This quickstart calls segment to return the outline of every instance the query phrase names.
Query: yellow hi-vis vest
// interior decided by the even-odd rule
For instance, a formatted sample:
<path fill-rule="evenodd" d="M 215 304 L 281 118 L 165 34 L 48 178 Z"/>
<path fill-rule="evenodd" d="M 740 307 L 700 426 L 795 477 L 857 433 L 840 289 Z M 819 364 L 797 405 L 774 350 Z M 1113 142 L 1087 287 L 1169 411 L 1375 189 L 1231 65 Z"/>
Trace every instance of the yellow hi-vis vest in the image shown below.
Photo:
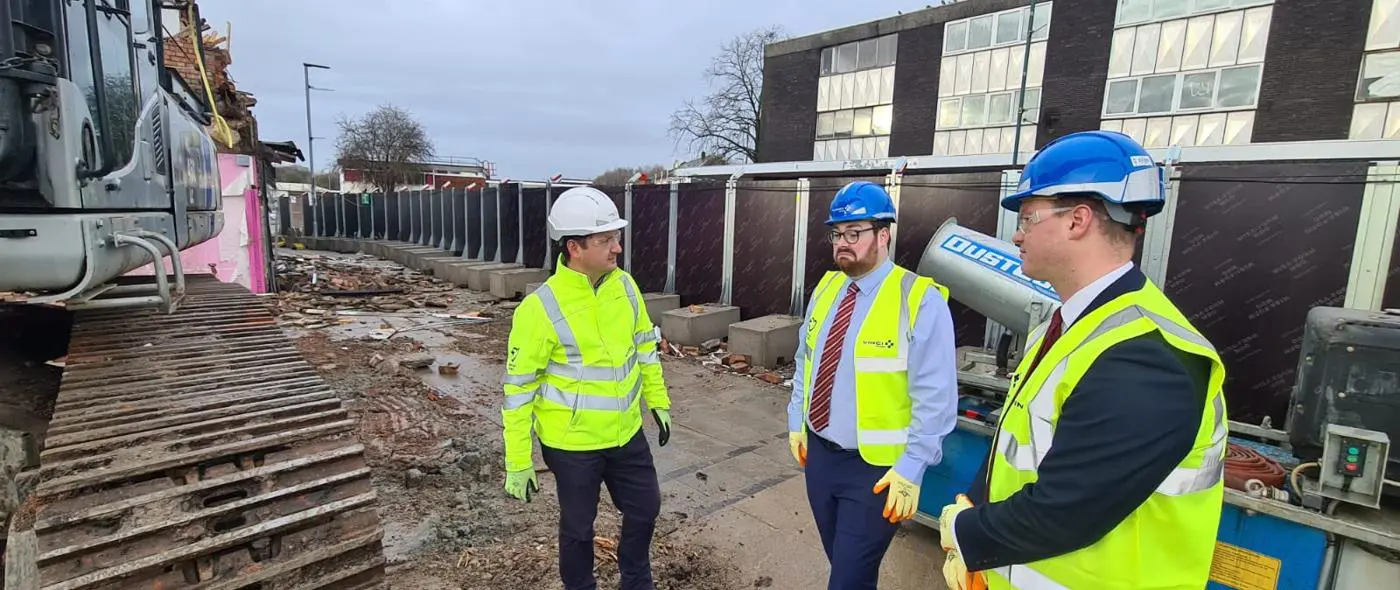
<path fill-rule="evenodd" d="M 986 570 L 989 589 L 1054 589 L 1202 589 L 1207 584 L 1222 509 L 1224 461 L 1228 434 L 1226 409 L 1222 389 L 1226 373 L 1216 350 L 1150 280 L 1142 289 L 1123 294 L 1073 323 L 1047 352 L 1032 374 L 1024 375 L 1044 336 L 1045 325 L 1035 332 L 1017 371 L 999 424 L 990 463 L 988 489 L 990 503 L 1003 501 L 1037 480 L 1037 467 L 1052 447 L 1061 407 L 1098 356 L 1115 344 L 1156 331 L 1174 348 L 1211 360 L 1212 365 L 1204 411 L 1191 451 L 1146 501 L 1096 543 L 1073 552 L 1027 564 Z M 1123 395 L 1152 396 L 1152 391 L 1123 391 Z"/>
<path fill-rule="evenodd" d="M 945 286 L 894 264 L 892 270 L 881 283 L 866 317 L 859 325 L 853 356 L 856 393 L 857 447 L 864 461 L 877 466 L 893 466 L 904 452 L 912 416 L 912 401 L 908 392 L 908 350 L 920 303 L 929 288 L 936 288 L 946 300 L 949 292 Z M 810 316 L 804 337 L 807 354 L 804 360 L 803 388 L 805 417 L 810 406 L 815 376 L 814 356 L 823 325 L 829 320 L 830 310 L 844 284 L 844 273 L 829 270 L 823 277 L 814 291 Z"/>
<path fill-rule="evenodd" d="M 566 267 L 560 258 L 554 274 L 534 292 L 526 296 L 514 314 L 503 383 L 505 396 L 502 409 L 507 470 L 514 471 L 531 467 L 531 424 L 543 445 L 562 450 L 581 451 L 619 447 L 627 443 L 643 425 L 639 398 L 644 398 L 650 409 L 669 409 L 670 403 L 665 389 L 658 350 L 660 334 L 648 316 L 640 291 L 632 277 L 620 269 L 609 273 L 594 289 L 587 276 Z"/>

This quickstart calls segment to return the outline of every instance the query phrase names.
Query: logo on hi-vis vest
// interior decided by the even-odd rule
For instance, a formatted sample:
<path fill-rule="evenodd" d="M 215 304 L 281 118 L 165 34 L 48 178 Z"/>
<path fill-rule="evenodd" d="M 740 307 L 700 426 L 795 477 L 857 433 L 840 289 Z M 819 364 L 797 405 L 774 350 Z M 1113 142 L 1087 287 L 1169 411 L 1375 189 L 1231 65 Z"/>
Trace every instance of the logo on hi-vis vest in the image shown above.
<path fill-rule="evenodd" d="M 1020 259 L 1008 253 L 982 245 L 958 235 L 951 235 L 940 244 L 941 248 L 994 271 L 1012 280 L 1029 287 L 1046 296 L 1058 301 L 1059 297 L 1048 282 L 1032 279 L 1022 272 Z"/>
<path fill-rule="evenodd" d="M 871 340 L 867 339 L 861 341 L 861 345 L 870 346 L 882 349 L 891 349 L 896 345 L 892 339 L 876 340 Z"/>

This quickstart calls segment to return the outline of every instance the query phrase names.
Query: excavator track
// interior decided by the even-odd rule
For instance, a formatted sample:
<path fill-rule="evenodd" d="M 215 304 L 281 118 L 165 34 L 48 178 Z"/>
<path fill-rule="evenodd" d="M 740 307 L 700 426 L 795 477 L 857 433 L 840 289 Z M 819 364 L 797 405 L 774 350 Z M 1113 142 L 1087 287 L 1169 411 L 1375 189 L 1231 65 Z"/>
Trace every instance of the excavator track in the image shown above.
<path fill-rule="evenodd" d="M 40 459 L 38 482 L 11 529 L 29 532 L 31 579 L 21 585 L 39 590 L 131 588 L 188 588 L 204 590 L 360 589 L 384 587 L 383 533 L 369 469 L 352 420 L 339 399 L 307 363 L 262 302 L 247 290 L 206 276 L 190 276 L 185 299 L 176 312 L 115 310 L 76 313 L 63 379 Z"/>

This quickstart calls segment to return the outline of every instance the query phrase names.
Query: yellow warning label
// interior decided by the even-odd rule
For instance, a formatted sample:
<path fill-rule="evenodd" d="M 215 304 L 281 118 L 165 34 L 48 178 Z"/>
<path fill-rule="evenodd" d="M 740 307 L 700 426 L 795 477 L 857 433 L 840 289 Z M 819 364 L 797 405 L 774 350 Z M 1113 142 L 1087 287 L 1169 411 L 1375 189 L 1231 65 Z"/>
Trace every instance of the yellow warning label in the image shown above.
<path fill-rule="evenodd" d="M 1276 590 L 1282 561 L 1271 557 L 1222 542 L 1217 542 L 1210 573 L 1210 580 L 1237 590 Z"/>

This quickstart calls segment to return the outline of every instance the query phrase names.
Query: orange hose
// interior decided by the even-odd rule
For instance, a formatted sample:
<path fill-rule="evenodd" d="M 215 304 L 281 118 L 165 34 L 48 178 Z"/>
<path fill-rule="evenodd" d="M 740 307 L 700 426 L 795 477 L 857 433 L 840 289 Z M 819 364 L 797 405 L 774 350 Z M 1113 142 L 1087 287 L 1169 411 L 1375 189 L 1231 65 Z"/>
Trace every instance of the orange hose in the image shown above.
<path fill-rule="evenodd" d="M 1286 472 L 1276 461 L 1262 455 L 1253 449 L 1245 446 L 1230 443 L 1227 448 L 1225 467 L 1225 483 L 1227 487 L 1241 491 L 1246 491 L 1246 482 L 1255 478 L 1264 484 L 1274 488 L 1282 488 Z"/>

